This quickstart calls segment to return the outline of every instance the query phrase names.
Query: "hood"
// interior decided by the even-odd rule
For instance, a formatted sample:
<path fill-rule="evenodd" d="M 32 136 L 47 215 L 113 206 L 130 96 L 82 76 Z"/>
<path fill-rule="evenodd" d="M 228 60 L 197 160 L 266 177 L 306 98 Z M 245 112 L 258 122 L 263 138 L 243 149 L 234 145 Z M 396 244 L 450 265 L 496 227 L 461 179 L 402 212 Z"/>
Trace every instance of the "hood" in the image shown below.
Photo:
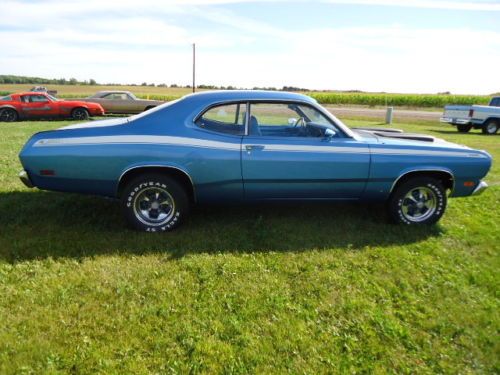
<path fill-rule="evenodd" d="M 466 154 L 476 154 L 472 156 L 483 156 L 492 157 L 485 151 L 472 149 L 466 146 L 446 141 L 442 139 L 427 135 L 411 133 L 406 133 L 398 130 L 389 132 L 377 130 L 378 129 L 364 129 L 358 128 L 353 130 L 359 138 L 359 139 L 371 144 L 392 146 L 396 148 L 405 148 L 423 150 L 444 150 L 457 151 Z"/>
<path fill-rule="evenodd" d="M 65 126 L 58 129 L 59 130 L 81 129 L 82 128 L 90 128 L 105 127 L 121 125 L 127 124 L 129 122 L 129 118 L 128 117 L 124 117 L 122 118 L 117 118 L 95 121 L 91 121 L 79 124 Z"/>

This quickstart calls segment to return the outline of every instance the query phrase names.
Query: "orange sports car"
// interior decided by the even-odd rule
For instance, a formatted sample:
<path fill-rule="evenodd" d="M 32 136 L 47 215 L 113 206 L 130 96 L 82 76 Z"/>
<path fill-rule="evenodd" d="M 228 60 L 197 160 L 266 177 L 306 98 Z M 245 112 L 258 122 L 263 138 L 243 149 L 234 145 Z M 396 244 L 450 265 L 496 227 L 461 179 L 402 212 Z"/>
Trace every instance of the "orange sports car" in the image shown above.
<path fill-rule="evenodd" d="M 27 92 L 21 93 L 13 94 L 0 98 L 0 121 L 11 122 L 23 119 L 52 118 L 69 118 L 77 120 L 85 120 L 92 116 L 100 116 L 105 114 L 104 110 L 100 104 L 87 102 L 60 100 L 44 92 Z"/>

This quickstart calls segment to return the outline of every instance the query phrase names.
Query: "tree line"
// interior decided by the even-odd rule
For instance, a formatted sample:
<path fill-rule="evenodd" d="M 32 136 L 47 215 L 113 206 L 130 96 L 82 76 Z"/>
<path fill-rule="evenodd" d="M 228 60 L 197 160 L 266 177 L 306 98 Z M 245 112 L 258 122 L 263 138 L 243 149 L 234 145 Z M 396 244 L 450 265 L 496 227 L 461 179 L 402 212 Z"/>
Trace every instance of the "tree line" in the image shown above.
<path fill-rule="evenodd" d="M 140 84 L 104 83 L 106 84 L 97 83 L 95 79 L 92 79 L 80 81 L 75 78 L 58 78 L 52 79 L 46 78 L 11 75 L 0 75 L 0 84 L 31 84 L 40 85 L 44 84 L 63 85 L 95 85 L 118 86 L 142 86 L 159 87 L 182 88 L 191 88 L 191 85 L 166 84 L 164 83 L 157 84 L 144 82 Z M 310 90 L 303 88 L 291 86 L 283 86 L 282 88 L 270 87 L 253 87 L 252 90 L 292 91 L 308 92 Z M 222 86 L 201 84 L 196 87 L 200 89 L 227 90 L 236 90 L 241 88 L 230 85 L 228 86 Z"/>

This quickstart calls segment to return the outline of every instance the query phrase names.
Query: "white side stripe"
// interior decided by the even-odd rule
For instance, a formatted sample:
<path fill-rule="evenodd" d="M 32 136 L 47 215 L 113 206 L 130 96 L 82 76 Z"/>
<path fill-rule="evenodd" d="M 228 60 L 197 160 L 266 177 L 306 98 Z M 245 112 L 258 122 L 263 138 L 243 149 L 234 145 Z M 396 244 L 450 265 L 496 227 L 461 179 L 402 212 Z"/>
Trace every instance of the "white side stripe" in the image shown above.
<path fill-rule="evenodd" d="M 240 143 L 230 143 L 215 141 L 197 139 L 193 138 L 166 136 L 123 135 L 121 136 L 82 137 L 69 138 L 45 139 L 37 141 L 33 147 L 61 146 L 76 145 L 90 145 L 113 144 L 146 144 L 169 145 L 220 149 L 231 150 L 240 150 Z"/>
<path fill-rule="evenodd" d="M 80 137 L 72 138 L 42 139 L 34 143 L 33 147 L 46 147 L 80 145 L 126 144 L 137 144 L 168 145 L 186 147 L 208 148 L 210 149 L 240 151 L 240 143 L 232 143 L 184 137 L 164 136 L 136 135 L 123 135 L 119 136 Z M 431 156 L 448 156 L 486 158 L 485 154 L 470 152 L 473 150 L 464 150 L 464 152 L 443 150 L 425 150 L 394 148 L 377 148 L 359 147 L 320 145 L 321 146 L 305 145 L 277 144 L 265 144 L 262 152 L 304 152 L 327 153 L 363 154 L 384 155 Z"/>

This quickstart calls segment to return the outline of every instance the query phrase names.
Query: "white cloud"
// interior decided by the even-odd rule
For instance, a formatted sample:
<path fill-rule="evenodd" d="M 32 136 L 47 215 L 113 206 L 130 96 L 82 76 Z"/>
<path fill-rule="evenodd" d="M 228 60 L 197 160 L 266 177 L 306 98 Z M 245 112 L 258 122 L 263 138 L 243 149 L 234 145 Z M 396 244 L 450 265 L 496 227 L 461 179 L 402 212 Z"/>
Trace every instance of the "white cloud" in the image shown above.
<path fill-rule="evenodd" d="M 391 6 L 402 7 L 437 9 L 461 10 L 478 11 L 500 11 L 500 4 L 496 1 L 457 1 L 435 0 L 325 0 L 326 2 L 338 4 L 359 5 Z"/>
<path fill-rule="evenodd" d="M 196 40 L 198 48 L 197 82 L 218 85 L 234 85 L 244 87 L 289 85 L 320 89 L 359 89 L 369 91 L 415 92 L 491 93 L 500 91 L 500 77 L 495 73 L 500 65 L 500 31 L 486 31 L 461 28 L 413 28 L 401 25 L 331 28 L 316 28 L 288 30 L 240 15 L 223 8 L 202 5 L 213 1 L 170 1 L 159 4 L 151 0 L 142 0 L 138 11 L 136 1 L 122 0 L 118 11 L 116 3 L 93 0 L 65 2 L 48 1 L 41 3 L 7 0 L 0 3 L 2 51 L 0 70 L 4 73 L 53 77 L 93 78 L 101 82 L 146 82 L 190 84 L 191 75 L 191 43 Z M 404 4 L 419 3 L 431 8 L 430 3 L 450 7 L 471 4 L 457 1 L 409 1 Z M 395 1 L 375 0 L 370 2 L 386 6 Z M 189 18 L 197 27 L 183 21 Z M 369 0 L 352 0 L 360 4 Z M 483 5 L 498 5 L 481 1 Z M 222 0 L 214 2 L 235 2 Z"/>

